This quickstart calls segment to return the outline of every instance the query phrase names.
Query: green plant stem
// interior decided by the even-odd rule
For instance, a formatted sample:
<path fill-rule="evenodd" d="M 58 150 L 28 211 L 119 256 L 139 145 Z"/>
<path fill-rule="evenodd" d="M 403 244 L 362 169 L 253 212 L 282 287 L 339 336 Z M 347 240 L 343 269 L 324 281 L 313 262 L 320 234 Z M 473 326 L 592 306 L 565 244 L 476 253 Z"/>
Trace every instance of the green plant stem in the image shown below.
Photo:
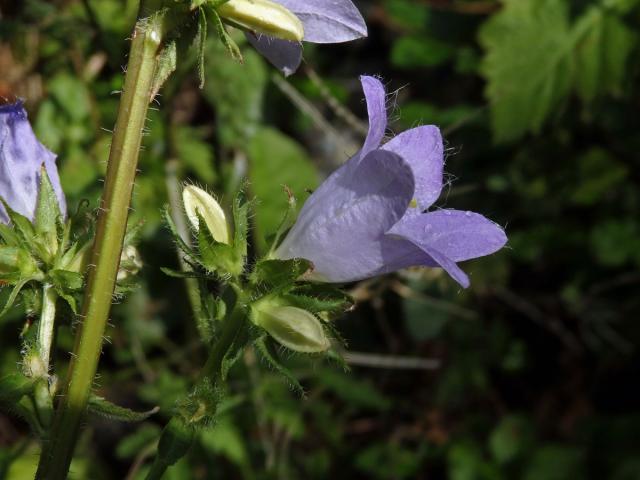
<path fill-rule="evenodd" d="M 197 420 L 185 417 L 179 410 L 165 427 L 160 439 L 157 454 L 145 480 L 157 480 L 161 479 L 167 468 L 176 463 L 180 458 L 186 454 L 194 437 L 197 426 Z M 200 374 L 193 391 L 197 391 L 203 383 L 209 381 L 215 384 L 223 380 L 223 366 L 224 358 L 232 347 L 236 339 L 246 325 L 247 313 L 246 308 L 238 304 L 224 322 L 220 336 L 214 345 L 207 361 Z M 216 412 L 209 412 L 210 416 Z"/>
<path fill-rule="evenodd" d="M 37 334 L 37 347 L 39 355 L 45 369 L 45 375 L 49 370 L 50 355 L 53 338 L 57 295 L 53 286 L 49 284 L 45 284 L 42 293 L 42 304 L 41 313 L 38 325 Z"/>
<path fill-rule="evenodd" d="M 127 221 L 129 206 L 134 183 L 143 129 L 149 103 L 156 65 L 156 58 L 163 34 L 162 19 L 159 14 L 138 21 L 134 30 L 126 76 L 113 138 L 95 240 L 92 253 L 92 266 L 83 303 L 83 321 L 76 335 L 76 341 L 67 379 L 66 391 L 57 408 L 51 432 L 43 447 L 36 479 L 64 480 L 67 476 L 81 422 L 84 416 L 102 348 L 103 337 L 111 305 Z"/>

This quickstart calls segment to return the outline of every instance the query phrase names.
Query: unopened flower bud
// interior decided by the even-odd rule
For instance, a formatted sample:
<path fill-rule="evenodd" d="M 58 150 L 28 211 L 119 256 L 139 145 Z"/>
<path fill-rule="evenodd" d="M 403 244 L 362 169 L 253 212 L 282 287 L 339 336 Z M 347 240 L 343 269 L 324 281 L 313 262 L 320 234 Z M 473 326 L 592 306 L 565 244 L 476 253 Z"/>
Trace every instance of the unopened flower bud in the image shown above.
<path fill-rule="evenodd" d="M 301 21 L 293 13 L 283 6 L 270 0 L 230 0 L 216 8 L 220 16 L 230 23 L 243 29 L 280 38 L 286 40 L 301 42 L 304 36 L 304 29 Z"/>
<path fill-rule="evenodd" d="M 282 345 L 295 351 L 306 353 L 318 353 L 327 350 L 330 346 L 330 342 L 320 321 L 311 313 L 301 308 L 290 306 L 279 306 L 267 301 L 259 303 L 252 308 L 252 319 L 255 324 L 263 328 Z"/>
<path fill-rule="evenodd" d="M 228 244 L 230 243 L 230 237 L 229 230 L 224 212 L 218 203 L 213 197 L 203 190 L 190 184 L 183 191 L 183 202 L 187 216 L 193 227 L 197 230 L 199 229 L 199 217 L 204 220 L 214 239 L 218 242 Z"/>

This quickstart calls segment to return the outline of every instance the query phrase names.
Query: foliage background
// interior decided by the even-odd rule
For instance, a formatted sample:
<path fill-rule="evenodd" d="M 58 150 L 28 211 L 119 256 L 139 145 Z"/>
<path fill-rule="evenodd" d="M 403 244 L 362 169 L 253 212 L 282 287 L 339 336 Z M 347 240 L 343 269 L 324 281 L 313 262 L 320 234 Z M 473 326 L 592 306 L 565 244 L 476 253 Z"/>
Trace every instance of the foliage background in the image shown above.
<path fill-rule="evenodd" d="M 189 456 L 171 469 L 166 478 L 252 478 L 491 479 L 640 478 L 638 373 L 640 231 L 638 45 L 640 10 L 636 0 L 374 0 L 358 2 L 369 25 L 369 39 L 343 45 L 305 45 L 306 65 L 286 81 L 247 47 L 244 66 L 233 63 L 212 38 L 207 46 L 205 87 L 199 90 L 195 56 L 186 55 L 150 115 L 131 217 L 144 222 L 140 246 L 144 264 L 139 287 L 114 309 L 96 387 L 105 398 L 135 409 L 161 408 L 160 413 L 141 425 L 119 424 L 90 418 L 72 469 L 75 479 L 143 478 L 147 459 L 176 398 L 186 389 L 205 359 L 182 284 L 158 270 L 178 263 L 170 237 L 160 220 L 161 208 L 184 179 L 208 186 L 225 203 L 246 175 L 259 202 L 254 217 L 254 250 L 259 252 L 286 202 L 281 185 L 287 184 L 300 198 L 359 147 L 366 125 L 358 74 L 379 74 L 388 84 L 395 133 L 424 122 L 440 125 L 446 137 L 448 188 L 436 206 L 478 210 L 507 228 L 509 249 L 465 265 L 473 286 L 464 292 L 437 270 L 408 271 L 351 286 L 359 306 L 338 322 L 352 352 L 372 354 L 348 357 L 353 367 L 349 374 L 330 364 L 291 356 L 288 361 L 307 389 L 306 399 L 297 398 L 283 379 L 258 362 L 250 351 L 232 373 L 232 407 L 216 428 L 202 434 Z M 4 1 L 0 1 L 0 99 L 24 98 L 40 139 L 58 155 L 63 184 L 73 210 L 85 199 L 96 207 L 118 100 L 129 32 L 138 6 L 134 0 Z M 11 479 L 31 478 L 39 449 L 21 421 L 0 412 L 0 476 Z M 24 314 L 19 308 L 0 321 L 0 376 L 16 369 Z M 67 311 L 59 332 L 58 368 L 63 368 L 71 348 L 72 317 Z"/>

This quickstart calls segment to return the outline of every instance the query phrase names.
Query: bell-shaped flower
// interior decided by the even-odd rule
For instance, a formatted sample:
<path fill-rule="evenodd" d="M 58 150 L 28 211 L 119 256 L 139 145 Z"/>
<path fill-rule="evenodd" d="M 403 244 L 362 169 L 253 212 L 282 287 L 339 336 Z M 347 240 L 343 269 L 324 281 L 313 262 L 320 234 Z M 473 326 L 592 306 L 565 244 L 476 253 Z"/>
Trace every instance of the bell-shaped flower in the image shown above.
<path fill-rule="evenodd" d="M 249 31 L 247 37 L 251 44 L 265 56 L 269 61 L 286 75 L 293 73 L 299 67 L 302 57 L 302 48 L 300 40 L 313 43 L 340 43 L 367 36 L 367 28 L 359 11 L 350 0 L 230 0 L 217 8 L 220 16 Z M 285 12 L 289 12 L 301 22 L 299 28 Z"/>
<path fill-rule="evenodd" d="M 469 287 L 469 278 L 458 266 L 458 262 L 491 254 L 505 245 L 507 238 L 501 227 L 477 213 L 447 209 L 428 210 L 439 197 L 443 186 L 443 142 L 439 129 L 434 126 L 422 126 L 403 132 L 381 146 L 387 124 L 384 86 L 374 77 L 361 77 L 369 115 L 369 131 L 362 149 L 329 177 L 306 201 L 294 225 L 274 253 L 279 259 L 304 258 L 314 263 L 314 270 L 309 279 L 337 283 L 355 281 L 413 266 L 441 267 L 463 287 Z"/>
<path fill-rule="evenodd" d="M 21 102 L 0 106 L 0 196 L 11 209 L 23 215 L 33 221 L 39 194 L 41 177 L 41 168 L 44 163 L 47 174 L 55 192 L 62 215 L 66 215 L 66 200 L 60 184 L 60 180 L 55 162 L 56 156 L 38 141 L 27 118 L 27 114 Z M 9 220 L 4 206 L 0 203 L 0 222 L 8 224 Z"/>

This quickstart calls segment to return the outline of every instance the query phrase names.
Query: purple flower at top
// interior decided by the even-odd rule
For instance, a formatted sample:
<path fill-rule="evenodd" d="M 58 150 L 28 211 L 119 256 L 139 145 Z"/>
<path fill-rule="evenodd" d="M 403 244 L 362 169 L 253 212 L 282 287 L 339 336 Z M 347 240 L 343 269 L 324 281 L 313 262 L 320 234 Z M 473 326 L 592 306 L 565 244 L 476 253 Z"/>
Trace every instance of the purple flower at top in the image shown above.
<path fill-rule="evenodd" d="M 66 203 L 64 194 L 61 187 L 55 160 L 56 156 L 38 141 L 27 118 L 27 114 L 21 101 L 8 105 L 0 106 L 0 196 L 12 209 L 33 221 L 36 207 L 40 184 L 41 170 L 43 163 L 57 196 L 61 213 L 66 215 Z M 4 206 L 0 203 L 0 222 L 7 224 L 9 220 Z"/>
<path fill-rule="evenodd" d="M 367 28 L 363 19 L 358 10 L 350 0 L 273 0 L 294 14 L 301 21 L 304 28 L 304 41 L 314 43 L 341 43 L 367 36 Z M 247 33 L 247 37 L 252 45 L 264 55 L 271 63 L 282 71 L 285 75 L 289 75 L 296 71 L 302 60 L 302 47 L 300 43 L 280 39 L 267 35 Z"/>
<path fill-rule="evenodd" d="M 324 181 L 305 203 L 296 222 L 273 256 L 281 259 L 304 258 L 313 262 L 315 268 L 309 278 L 313 280 L 338 283 L 355 281 L 413 266 L 441 267 L 464 288 L 469 287 L 469 277 L 457 266 L 458 262 L 494 253 L 505 245 L 507 238 L 501 227 L 477 213 L 447 209 L 438 209 L 425 212 L 439 198 L 443 184 L 443 143 L 439 129 L 434 126 L 422 126 L 403 132 L 381 146 L 387 125 L 384 87 L 378 79 L 364 76 L 361 80 L 367 103 L 370 128 L 362 149 Z"/>

